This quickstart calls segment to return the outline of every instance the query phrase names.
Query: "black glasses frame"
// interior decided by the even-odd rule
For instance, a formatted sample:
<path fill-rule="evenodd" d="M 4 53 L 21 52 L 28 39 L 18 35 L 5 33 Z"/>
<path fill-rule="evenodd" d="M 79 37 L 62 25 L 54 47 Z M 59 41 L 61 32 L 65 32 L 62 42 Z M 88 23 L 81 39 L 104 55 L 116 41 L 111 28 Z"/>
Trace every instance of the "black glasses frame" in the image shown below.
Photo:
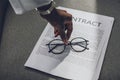
<path fill-rule="evenodd" d="M 59 41 L 63 41 L 60 39 L 55 39 L 51 41 L 47 44 L 46 45 L 48 46 L 49 50 L 48 52 L 50 53 L 51 52 L 54 54 L 60 54 L 64 52 L 66 48 L 66 45 L 67 47 L 69 45 L 72 49 L 73 50 L 76 52 L 82 52 L 86 50 L 86 49 L 89 50 L 89 48 L 87 48 L 88 43 L 89 41 L 81 37 L 78 37 L 74 38 L 70 41 L 69 41 L 67 45 L 64 44 L 64 43 L 55 44 L 51 44 L 52 42 L 58 40 Z M 57 46 L 63 46 L 64 47 L 63 51 L 62 51 L 58 53 L 57 53 L 53 51 Z M 85 48 L 82 50 L 75 50 L 72 45 L 80 45 L 78 46 Z M 83 41 L 79 42 L 72 43 L 73 39 L 74 41 L 76 39 L 83 39 Z M 79 44 L 79 43 L 83 43 L 84 41 L 86 45 L 84 46 Z M 52 45 L 56 45 L 51 49 L 50 45 L 51 46 Z"/>

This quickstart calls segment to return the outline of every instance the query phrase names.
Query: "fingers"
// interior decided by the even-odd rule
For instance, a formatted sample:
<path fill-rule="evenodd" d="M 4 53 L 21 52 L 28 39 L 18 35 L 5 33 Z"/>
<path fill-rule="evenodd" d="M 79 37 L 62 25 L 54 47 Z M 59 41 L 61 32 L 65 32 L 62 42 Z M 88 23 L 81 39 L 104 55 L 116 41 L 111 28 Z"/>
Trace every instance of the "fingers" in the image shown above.
<path fill-rule="evenodd" d="M 61 28 L 59 29 L 60 31 L 60 36 L 62 40 L 65 44 L 68 44 L 68 41 L 67 36 L 65 32 L 65 29 Z M 63 24 L 62 26 L 64 26 Z"/>
<path fill-rule="evenodd" d="M 66 12 L 64 12 L 63 14 L 64 16 L 64 21 L 65 19 L 64 23 L 67 31 L 67 39 L 69 39 L 73 30 L 72 15 Z"/>
<path fill-rule="evenodd" d="M 54 27 L 54 33 L 56 38 L 59 34 L 61 38 L 64 43 L 67 44 L 68 42 L 67 34 L 65 33 L 65 29 L 64 25 L 58 25 L 59 26 Z M 62 28 L 61 26 L 62 26 L 64 27 Z"/>
<path fill-rule="evenodd" d="M 71 21 L 66 27 L 67 27 L 67 39 L 69 39 L 71 35 L 73 30 L 73 25 Z"/>
<path fill-rule="evenodd" d="M 68 14 L 68 15 L 69 16 L 65 17 L 65 21 L 64 22 L 67 32 L 67 38 L 69 39 L 73 30 L 72 15 Z"/>
<path fill-rule="evenodd" d="M 54 27 L 54 33 L 56 38 L 59 34 L 59 29 L 58 31 L 57 27 Z"/>

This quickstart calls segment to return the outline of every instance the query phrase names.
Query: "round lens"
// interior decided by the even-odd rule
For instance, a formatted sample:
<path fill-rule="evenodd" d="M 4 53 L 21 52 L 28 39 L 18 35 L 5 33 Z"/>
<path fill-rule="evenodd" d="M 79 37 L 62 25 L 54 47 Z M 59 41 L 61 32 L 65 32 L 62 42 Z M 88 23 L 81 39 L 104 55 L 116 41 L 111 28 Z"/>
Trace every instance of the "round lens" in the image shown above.
<path fill-rule="evenodd" d="M 72 39 L 70 44 L 71 44 L 72 49 L 77 52 L 82 52 L 87 49 L 88 49 L 87 46 L 88 44 L 87 43 L 88 41 L 83 38 L 80 37 Z"/>
<path fill-rule="evenodd" d="M 62 40 L 58 39 L 56 39 L 52 41 L 49 43 L 49 50 L 50 48 L 49 52 L 51 52 L 55 54 L 60 54 L 65 50 L 65 46 Z"/>

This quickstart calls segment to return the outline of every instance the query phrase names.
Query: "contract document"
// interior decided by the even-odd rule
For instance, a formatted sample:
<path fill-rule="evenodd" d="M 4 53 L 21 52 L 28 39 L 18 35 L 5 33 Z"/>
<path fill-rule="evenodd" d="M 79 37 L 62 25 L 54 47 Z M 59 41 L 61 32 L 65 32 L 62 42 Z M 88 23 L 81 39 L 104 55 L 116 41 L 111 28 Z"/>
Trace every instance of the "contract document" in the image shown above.
<path fill-rule="evenodd" d="M 50 46 L 47 45 L 45 45 L 50 43 L 51 47 L 52 46 L 57 44 L 54 43 L 56 40 L 60 40 L 60 37 L 54 37 L 54 30 L 52 26 L 48 23 L 40 37 L 33 50 L 31 54 L 25 64 L 26 67 L 28 67 L 51 74 L 57 76 L 67 79 L 74 80 L 98 80 L 100 72 L 104 58 L 105 53 L 110 35 L 112 29 L 113 21 L 114 23 L 114 18 L 112 17 L 101 15 L 96 14 L 82 11 L 78 10 L 61 7 L 57 7 L 60 9 L 66 10 L 68 13 L 72 14 L 73 18 L 72 17 L 73 25 L 73 31 L 71 36 L 69 40 L 71 44 L 63 48 L 59 48 L 58 50 L 54 50 L 53 48 L 58 48 L 57 46 L 53 47 L 50 51 Z M 56 54 L 56 53 L 62 50 L 65 49 L 60 54 Z M 61 43 L 59 43 L 59 47 L 61 47 L 64 45 Z M 81 52 L 80 50 L 81 48 Z"/>

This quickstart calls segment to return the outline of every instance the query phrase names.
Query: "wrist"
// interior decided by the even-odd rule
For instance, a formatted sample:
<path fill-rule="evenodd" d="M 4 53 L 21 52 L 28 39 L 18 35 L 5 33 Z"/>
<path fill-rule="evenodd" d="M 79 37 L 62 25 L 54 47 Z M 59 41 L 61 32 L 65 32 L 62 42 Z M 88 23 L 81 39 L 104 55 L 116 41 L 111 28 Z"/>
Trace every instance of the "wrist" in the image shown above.
<path fill-rule="evenodd" d="M 37 8 L 39 12 L 48 10 L 51 6 L 52 5 L 52 1 L 50 4 L 40 7 Z"/>
<path fill-rule="evenodd" d="M 46 19 L 48 22 L 55 21 L 56 18 L 57 20 L 58 14 L 57 9 L 55 7 L 50 14 L 44 15 L 40 14 L 42 18 Z"/>
<path fill-rule="evenodd" d="M 37 8 L 37 9 L 41 15 L 47 15 L 51 13 L 55 7 L 55 2 L 53 1 L 51 1 L 51 3 L 47 5 L 40 7 Z"/>

